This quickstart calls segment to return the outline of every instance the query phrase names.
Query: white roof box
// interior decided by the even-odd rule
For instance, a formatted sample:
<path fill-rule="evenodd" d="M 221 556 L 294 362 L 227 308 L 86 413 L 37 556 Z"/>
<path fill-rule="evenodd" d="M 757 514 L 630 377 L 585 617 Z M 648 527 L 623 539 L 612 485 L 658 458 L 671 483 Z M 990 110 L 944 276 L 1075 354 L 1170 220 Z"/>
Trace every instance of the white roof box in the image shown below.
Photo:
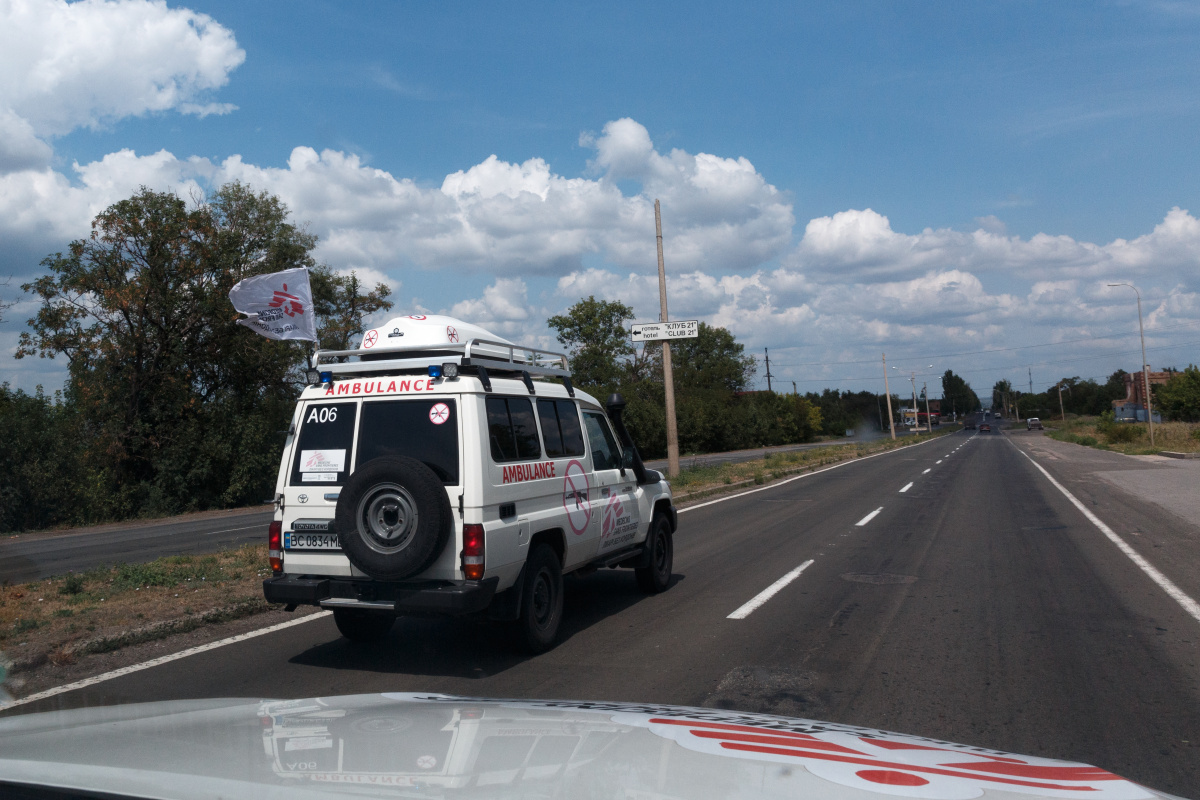
<path fill-rule="evenodd" d="M 358 349 L 364 351 L 379 348 L 401 347 L 433 350 L 450 348 L 457 349 L 469 341 L 478 340 L 508 344 L 514 344 L 477 325 L 448 316 L 416 314 L 394 318 L 381 325 L 365 331 Z"/>
<path fill-rule="evenodd" d="M 478 373 L 486 376 L 486 369 L 570 379 L 568 359 L 564 354 L 520 345 L 495 335 L 480 326 L 447 316 L 417 314 L 392 318 L 386 323 L 365 331 L 357 349 L 341 351 L 319 350 L 314 355 L 314 372 L 327 373 L 341 377 L 398 370 L 422 370 L 430 366 L 457 362 L 462 368 L 483 370 Z"/>

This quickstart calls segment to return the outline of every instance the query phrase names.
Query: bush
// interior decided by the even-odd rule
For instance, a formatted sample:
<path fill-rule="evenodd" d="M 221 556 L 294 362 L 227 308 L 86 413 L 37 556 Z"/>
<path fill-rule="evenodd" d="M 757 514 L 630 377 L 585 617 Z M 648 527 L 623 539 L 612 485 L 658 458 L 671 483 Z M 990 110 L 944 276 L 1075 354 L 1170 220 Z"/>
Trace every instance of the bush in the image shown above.
<path fill-rule="evenodd" d="M 1117 444 L 1123 444 L 1130 443 L 1142 437 L 1143 431 L 1141 427 L 1136 425 L 1126 423 L 1113 425 L 1104 432 L 1107 439 L 1110 443 Z"/>
<path fill-rule="evenodd" d="M 82 576 L 73 574 L 67 577 L 57 591 L 63 595 L 76 595 L 81 593 L 84 588 L 84 581 Z"/>

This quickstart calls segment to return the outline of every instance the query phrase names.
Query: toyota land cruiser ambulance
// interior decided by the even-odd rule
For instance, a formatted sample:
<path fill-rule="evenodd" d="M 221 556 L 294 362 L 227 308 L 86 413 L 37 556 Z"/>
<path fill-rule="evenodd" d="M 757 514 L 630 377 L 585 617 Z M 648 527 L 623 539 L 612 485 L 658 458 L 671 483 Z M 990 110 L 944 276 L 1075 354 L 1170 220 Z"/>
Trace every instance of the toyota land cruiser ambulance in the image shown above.
<path fill-rule="evenodd" d="M 372 640 L 387 635 L 398 615 L 474 615 L 513 623 L 522 642 L 535 653 L 551 648 L 563 611 L 563 574 L 612 567 L 632 568 L 643 591 L 661 593 L 670 584 L 676 514 L 669 485 L 660 474 L 645 467 L 622 420 L 623 399 L 614 393 L 604 405 L 572 385 L 566 355 L 513 345 L 476 326 L 445 316 L 411 315 L 366 332 L 357 350 L 318 352 L 286 437 L 278 478 L 269 541 L 273 576 L 264 582 L 265 599 L 288 606 L 313 605 L 332 610 L 340 633 L 352 640 Z"/>

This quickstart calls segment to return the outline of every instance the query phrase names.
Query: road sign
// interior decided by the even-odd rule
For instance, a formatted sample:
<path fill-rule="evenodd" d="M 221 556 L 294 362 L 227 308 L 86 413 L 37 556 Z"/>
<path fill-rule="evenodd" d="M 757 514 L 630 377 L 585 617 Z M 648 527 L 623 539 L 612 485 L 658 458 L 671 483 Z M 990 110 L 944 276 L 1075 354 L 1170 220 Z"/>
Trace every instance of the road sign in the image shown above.
<path fill-rule="evenodd" d="M 631 329 L 632 341 L 660 341 L 685 338 L 698 338 L 698 320 L 682 320 L 665 322 L 634 324 Z"/>

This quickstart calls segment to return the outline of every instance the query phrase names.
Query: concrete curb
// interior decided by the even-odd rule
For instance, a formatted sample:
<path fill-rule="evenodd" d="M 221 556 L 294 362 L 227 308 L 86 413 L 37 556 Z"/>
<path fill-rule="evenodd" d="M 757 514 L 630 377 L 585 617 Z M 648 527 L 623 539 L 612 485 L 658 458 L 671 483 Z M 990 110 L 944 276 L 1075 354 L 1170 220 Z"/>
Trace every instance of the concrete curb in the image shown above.
<path fill-rule="evenodd" d="M 1188 453 L 1169 451 L 1161 451 L 1157 454 L 1166 457 L 1180 459 L 1200 459 L 1200 452 L 1192 452 Z"/>

